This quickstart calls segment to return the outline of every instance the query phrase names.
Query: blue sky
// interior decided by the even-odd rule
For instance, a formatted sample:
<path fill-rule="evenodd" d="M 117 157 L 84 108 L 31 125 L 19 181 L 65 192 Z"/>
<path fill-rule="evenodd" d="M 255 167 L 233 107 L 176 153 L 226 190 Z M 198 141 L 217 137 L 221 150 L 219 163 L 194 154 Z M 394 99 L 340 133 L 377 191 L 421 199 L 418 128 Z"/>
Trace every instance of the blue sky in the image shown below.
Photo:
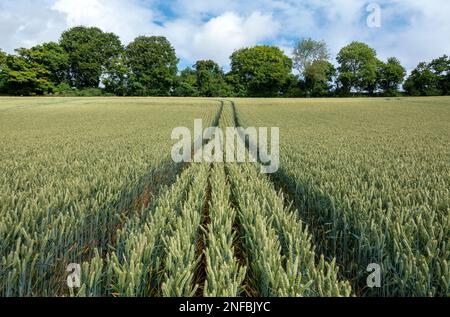
<path fill-rule="evenodd" d="M 44 41 L 56 41 L 63 30 L 76 25 L 96 26 L 119 35 L 125 45 L 138 35 L 164 35 L 172 42 L 181 60 L 180 68 L 193 64 L 200 59 L 214 59 L 227 69 L 229 55 L 236 49 L 259 44 L 279 45 L 290 56 L 294 43 L 305 36 L 324 40 L 328 43 L 333 60 L 340 48 L 354 40 L 364 41 L 376 49 L 380 58 L 384 59 L 396 55 L 410 71 L 421 61 L 426 61 L 444 54 L 450 54 L 450 0 L 382 0 L 378 1 L 344 0 L 253 0 L 85 0 L 0 0 L 0 48 L 11 53 L 16 47 L 28 47 Z M 381 24 L 379 28 L 370 28 L 367 24 L 367 6 L 373 2 L 380 8 Z"/>

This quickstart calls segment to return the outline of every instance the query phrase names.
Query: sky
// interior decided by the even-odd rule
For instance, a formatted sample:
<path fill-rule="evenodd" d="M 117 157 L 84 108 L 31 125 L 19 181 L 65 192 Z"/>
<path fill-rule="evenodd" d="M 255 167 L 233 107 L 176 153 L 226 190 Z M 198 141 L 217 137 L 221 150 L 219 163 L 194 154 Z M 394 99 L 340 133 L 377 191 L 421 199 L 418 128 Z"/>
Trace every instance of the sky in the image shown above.
<path fill-rule="evenodd" d="M 303 38 L 310 38 L 327 41 L 333 61 L 342 47 L 354 41 L 364 41 L 376 50 L 381 60 L 395 55 L 410 72 L 420 61 L 427 61 L 450 52 L 450 0 L 384 0 L 374 1 L 352 0 L 76 0 L 0 0 L 0 49 L 12 54 L 15 48 L 32 46 L 46 41 L 57 41 L 64 30 L 77 25 L 96 26 L 119 35 L 123 43 L 127 44 L 139 35 L 165 35 L 175 48 L 180 61 L 180 68 L 193 65 L 197 60 L 213 59 L 226 69 L 229 68 L 229 57 L 235 49 L 261 44 L 278 45 L 290 57 L 296 42 Z"/>

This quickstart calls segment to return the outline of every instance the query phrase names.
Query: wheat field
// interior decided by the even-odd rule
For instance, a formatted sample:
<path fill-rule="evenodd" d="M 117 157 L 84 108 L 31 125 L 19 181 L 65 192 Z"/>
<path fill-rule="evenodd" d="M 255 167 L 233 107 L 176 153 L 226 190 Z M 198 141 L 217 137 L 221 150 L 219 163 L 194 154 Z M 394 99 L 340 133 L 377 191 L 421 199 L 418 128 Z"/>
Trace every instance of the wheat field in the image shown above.
<path fill-rule="evenodd" d="M 450 98 L 276 99 L 122 98 L 5 98 L 0 99 L 0 296 L 163 297 L 258 297 L 449 296 L 450 278 Z M 205 125 L 220 127 L 280 127 L 280 167 L 275 174 L 260 174 L 260 163 L 175 163 L 171 158 L 171 131 L 177 127 L 193 128 L 195 119 L 202 119 Z M 381 285 L 373 288 L 367 286 L 368 266 L 374 263 L 381 267 Z M 67 266 L 78 262 L 80 287 L 69 288 Z"/>

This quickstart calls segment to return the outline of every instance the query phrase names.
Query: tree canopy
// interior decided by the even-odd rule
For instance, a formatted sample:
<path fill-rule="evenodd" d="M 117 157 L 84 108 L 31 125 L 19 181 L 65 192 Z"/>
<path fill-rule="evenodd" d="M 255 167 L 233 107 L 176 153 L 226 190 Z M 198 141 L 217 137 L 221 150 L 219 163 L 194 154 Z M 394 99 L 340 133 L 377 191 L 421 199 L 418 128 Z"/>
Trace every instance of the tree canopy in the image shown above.
<path fill-rule="evenodd" d="M 4 61 L 0 75 L 0 79 L 2 91 L 8 94 L 15 95 L 42 95 L 53 91 L 54 86 L 49 79 L 50 73 L 45 67 L 37 63 L 29 62 L 20 56 L 8 55 Z"/>
<path fill-rule="evenodd" d="M 376 51 L 368 46 L 367 44 L 359 42 L 352 42 L 351 44 L 341 49 L 337 57 L 337 60 L 339 64 L 339 75 L 338 79 L 340 86 L 341 93 L 348 96 L 352 90 L 354 90 L 360 93 L 365 92 L 373 93 L 376 86 L 377 74 L 377 67 L 378 61 L 376 57 Z"/>
<path fill-rule="evenodd" d="M 316 41 L 310 38 L 304 39 L 298 43 L 294 49 L 293 53 L 293 57 L 294 67 L 304 78 L 308 69 L 314 62 L 319 61 L 327 61 L 329 58 L 329 54 L 328 50 L 327 45 L 324 41 Z"/>
<path fill-rule="evenodd" d="M 197 85 L 197 78 L 196 71 L 188 67 L 181 71 L 181 72 L 177 79 L 173 95 L 180 97 L 184 96 L 189 97 L 195 97 L 199 96 Z"/>
<path fill-rule="evenodd" d="M 278 96 L 282 95 L 283 91 L 291 76 L 292 66 L 292 60 L 283 53 L 278 47 L 270 46 L 257 46 L 250 48 L 245 48 L 234 52 L 231 57 L 231 82 L 237 86 L 239 91 L 249 96 Z"/>
<path fill-rule="evenodd" d="M 196 61 L 198 62 L 194 65 L 196 77 L 196 83 L 199 95 L 207 97 L 216 97 L 225 96 L 230 93 L 230 89 L 225 80 L 225 75 L 221 67 L 215 62 L 211 60 Z"/>
<path fill-rule="evenodd" d="M 3 65 L 6 60 L 7 56 L 7 54 L 0 50 L 0 67 Z M 0 69 L 1 72 L 1 68 Z"/>
<path fill-rule="evenodd" d="M 328 61 L 324 60 L 316 60 L 310 65 L 305 69 L 304 76 L 304 80 L 305 90 L 308 96 L 321 97 L 328 96 L 332 89 L 332 85 L 333 79 L 336 75 L 336 70 L 334 66 Z"/>
<path fill-rule="evenodd" d="M 391 56 L 386 63 L 379 61 L 377 78 L 378 84 L 378 88 L 383 91 L 384 95 L 390 96 L 394 96 L 398 94 L 398 90 L 406 75 L 406 71 L 397 58 Z"/>
<path fill-rule="evenodd" d="M 21 48 L 17 50 L 18 54 L 30 63 L 38 64 L 44 67 L 48 71 L 49 75 L 49 79 L 56 85 L 60 84 L 68 79 L 69 60 L 69 56 L 65 50 L 58 43 L 50 42 L 35 46 L 30 49 Z"/>
<path fill-rule="evenodd" d="M 178 73 L 178 59 L 174 48 L 167 38 L 159 36 L 139 36 L 124 48 L 118 36 L 95 27 L 78 26 L 65 31 L 61 36 L 59 43 L 52 42 L 40 44 L 30 48 L 20 48 L 10 55 L 0 50 L 0 94 L 21 95 L 33 95 L 54 94 L 75 96 L 104 95 L 133 96 L 184 96 L 217 97 L 233 96 L 248 97 L 316 97 L 366 95 L 394 96 L 402 94 L 419 96 L 446 95 L 450 94 L 450 59 L 447 55 L 419 64 L 405 82 L 406 71 L 397 58 L 391 57 L 385 61 L 378 60 L 376 50 L 361 42 L 353 42 L 341 49 L 336 59 L 337 64 L 332 63 L 326 42 L 309 38 L 299 41 L 293 49 L 293 59 L 286 56 L 281 49 L 275 46 L 263 45 L 239 49 L 231 55 L 231 70 L 225 73 L 221 65 L 212 60 L 200 60 Z M 298 71 L 299 75 L 294 75 L 293 69 Z"/>
<path fill-rule="evenodd" d="M 112 33 L 107 33 L 96 27 L 88 27 L 80 26 L 69 29 L 63 33 L 60 40 L 60 44 L 69 56 L 69 81 L 72 86 L 79 88 L 98 88 L 100 84 L 100 79 L 104 70 L 107 69 L 113 59 L 118 57 L 123 50 L 121 42 L 118 36 Z"/>
<path fill-rule="evenodd" d="M 450 95 L 450 58 L 446 55 L 443 56 L 433 60 L 429 63 L 422 62 L 414 69 L 404 84 L 404 89 L 409 95 L 418 96 Z"/>
<path fill-rule="evenodd" d="M 134 94 L 141 95 L 155 95 L 166 96 L 170 94 L 175 85 L 176 80 L 178 59 L 174 49 L 168 40 L 164 37 L 159 37 L 155 36 L 149 37 L 142 36 L 137 38 L 127 46 L 125 51 L 127 63 L 131 72 L 131 90 Z"/>

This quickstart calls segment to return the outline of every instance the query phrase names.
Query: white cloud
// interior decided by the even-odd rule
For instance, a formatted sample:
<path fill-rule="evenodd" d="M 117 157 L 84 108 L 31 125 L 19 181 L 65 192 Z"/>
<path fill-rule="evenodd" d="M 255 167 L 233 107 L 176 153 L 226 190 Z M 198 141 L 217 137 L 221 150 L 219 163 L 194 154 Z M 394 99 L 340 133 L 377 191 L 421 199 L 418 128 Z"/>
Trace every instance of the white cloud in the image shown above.
<path fill-rule="evenodd" d="M 0 49 L 12 53 L 15 48 L 24 47 L 28 47 L 44 41 L 57 40 L 60 33 L 65 29 L 65 23 L 63 15 L 55 14 L 50 8 L 52 0 L 43 0 L 37 5 L 36 1 L 30 0 L 21 0 L 17 1 L 9 0 L 0 0 Z"/>
<path fill-rule="evenodd" d="M 212 59 L 223 65 L 228 64 L 228 59 L 234 50 L 244 47 L 256 45 L 258 42 L 273 39 L 277 36 L 279 28 L 279 24 L 273 20 L 272 15 L 264 15 L 259 12 L 255 12 L 247 17 L 240 16 L 233 12 L 227 12 L 217 17 L 211 19 L 203 24 L 195 24 L 184 20 L 168 23 L 164 32 L 173 42 L 179 53 L 183 58 L 193 61 L 204 59 Z"/>
<path fill-rule="evenodd" d="M 66 25 L 69 27 L 81 25 L 90 26 L 96 26 L 106 31 L 118 34 L 124 42 L 130 42 L 138 35 L 150 34 L 160 32 L 160 27 L 153 23 L 155 15 L 150 9 L 142 7 L 138 1 L 134 0 L 125 1 L 119 0 L 56 0 L 51 9 L 64 14 L 66 18 Z"/>

